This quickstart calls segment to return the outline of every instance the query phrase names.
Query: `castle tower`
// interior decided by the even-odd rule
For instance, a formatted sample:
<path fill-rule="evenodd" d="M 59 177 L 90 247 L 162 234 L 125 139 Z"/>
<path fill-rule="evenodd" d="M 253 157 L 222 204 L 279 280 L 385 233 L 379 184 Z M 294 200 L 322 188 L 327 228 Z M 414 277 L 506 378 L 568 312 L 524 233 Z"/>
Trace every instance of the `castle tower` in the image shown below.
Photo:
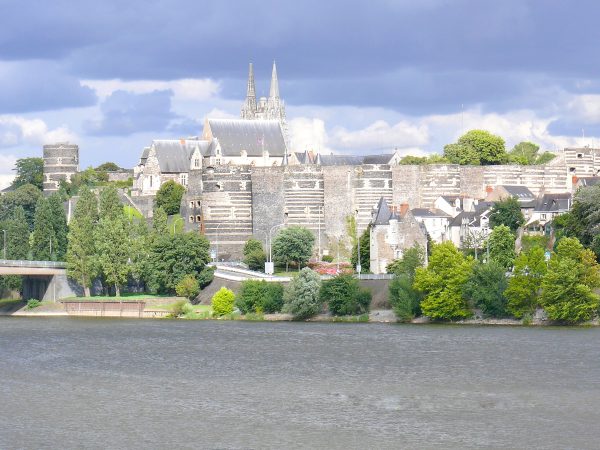
<path fill-rule="evenodd" d="M 249 62 L 249 73 L 247 87 L 247 93 L 246 98 L 241 110 L 241 119 L 255 119 L 257 110 L 256 95 L 254 76 L 253 69 L 253 64 Z"/>
<path fill-rule="evenodd" d="M 79 171 L 79 147 L 75 144 L 71 144 L 67 142 L 45 145 L 43 145 L 43 189 L 45 194 L 51 194 L 59 189 L 60 180 L 71 181 L 71 176 Z"/>

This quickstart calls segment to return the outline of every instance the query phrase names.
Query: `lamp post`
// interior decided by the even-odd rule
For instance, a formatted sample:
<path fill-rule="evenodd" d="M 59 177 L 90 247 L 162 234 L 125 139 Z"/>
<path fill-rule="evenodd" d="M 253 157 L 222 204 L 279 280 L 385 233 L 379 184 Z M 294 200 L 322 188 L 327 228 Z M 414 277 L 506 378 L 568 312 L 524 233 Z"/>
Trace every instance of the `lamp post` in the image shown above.
<path fill-rule="evenodd" d="M 356 226 L 357 246 L 357 260 L 356 271 L 358 274 L 360 279 L 361 269 L 361 262 L 360 241 L 360 235 L 358 231 L 358 209 L 356 209 L 355 212 Z"/>
<path fill-rule="evenodd" d="M 3 229 L 3 259 L 6 260 L 6 230 Z"/>
<path fill-rule="evenodd" d="M 182 220 L 182 221 L 184 220 L 183 217 L 178 217 L 173 220 L 173 234 L 175 234 L 176 228 L 176 224 L 178 220 Z"/>
<path fill-rule="evenodd" d="M 318 256 L 318 261 L 321 261 L 321 219 L 323 208 L 323 206 L 319 206 L 318 209 Z"/>
<path fill-rule="evenodd" d="M 217 264 L 219 261 L 219 257 L 218 259 L 219 253 L 219 227 L 223 224 L 222 222 L 218 224 L 216 228 L 216 255 L 215 259 Z"/>

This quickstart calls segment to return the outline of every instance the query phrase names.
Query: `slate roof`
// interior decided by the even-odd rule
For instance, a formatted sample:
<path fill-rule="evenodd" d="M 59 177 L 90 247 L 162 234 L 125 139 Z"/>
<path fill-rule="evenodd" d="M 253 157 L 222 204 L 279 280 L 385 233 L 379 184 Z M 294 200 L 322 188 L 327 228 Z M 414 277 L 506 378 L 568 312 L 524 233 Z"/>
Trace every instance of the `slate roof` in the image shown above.
<path fill-rule="evenodd" d="M 208 125 L 214 138 L 218 139 L 221 149 L 222 156 L 231 157 L 240 156 L 242 150 L 246 150 L 248 157 L 258 157 L 263 155 L 263 149 L 268 152 L 270 157 L 283 157 L 287 150 L 281 126 L 279 120 L 255 120 L 233 119 L 207 119 Z"/>
<path fill-rule="evenodd" d="M 384 225 L 388 224 L 390 219 L 394 218 L 398 218 L 397 214 L 393 213 L 390 209 L 385 199 L 381 197 L 376 208 L 374 212 L 373 217 L 372 223 L 375 225 Z"/>
<path fill-rule="evenodd" d="M 501 187 L 505 189 L 511 196 L 515 197 L 519 200 L 530 200 L 535 198 L 535 196 L 530 190 L 530 189 L 525 186 L 521 185 L 501 185 Z"/>
<path fill-rule="evenodd" d="M 440 209 L 434 208 L 430 209 L 424 208 L 415 208 L 410 211 L 416 217 L 433 217 L 437 218 L 440 217 L 447 218 L 452 217 Z"/>
<path fill-rule="evenodd" d="M 535 207 L 534 211 L 545 212 L 555 212 L 566 211 L 570 209 L 571 203 L 571 193 L 559 193 L 557 194 L 544 194 L 538 201 Z"/>
<path fill-rule="evenodd" d="M 585 187 L 590 186 L 594 186 L 600 184 L 600 177 L 580 177 L 582 178 L 578 178 L 578 183 Z"/>
<path fill-rule="evenodd" d="M 363 159 L 362 163 L 365 164 L 388 164 L 394 155 L 392 154 L 380 154 L 378 155 L 367 155 L 363 157 Z"/>
<path fill-rule="evenodd" d="M 202 154 L 206 155 L 212 147 L 211 142 L 203 140 L 154 140 L 152 144 L 154 148 L 159 164 L 160 169 L 162 173 L 175 173 L 188 172 L 190 168 L 190 159 L 196 147 L 199 146 Z M 145 148 L 142 157 L 143 158 L 145 153 L 147 159 L 147 153 Z"/>
<path fill-rule="evenodd" d="M 355 165 L 359 165 L 363 163 L 363 157 L 358 156 L 354 155 L 325 155 L 319 154 L 317 157 L 317 161 L 315 161 L 316 164 L 320 164 L 324 166 L 336 166 Z"/>

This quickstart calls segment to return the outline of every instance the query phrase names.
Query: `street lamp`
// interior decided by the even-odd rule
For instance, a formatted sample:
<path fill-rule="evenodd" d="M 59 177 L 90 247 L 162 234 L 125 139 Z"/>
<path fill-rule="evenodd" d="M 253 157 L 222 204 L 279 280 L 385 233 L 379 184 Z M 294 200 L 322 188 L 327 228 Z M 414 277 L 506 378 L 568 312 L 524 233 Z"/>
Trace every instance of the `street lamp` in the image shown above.
<path fill-rule="evenodd" d="M 173 234 L 175 234 L 176 228 L 175 226 L 178 220 L 182 220 L 182 221 L 184 220 L 183 217 L 178 217 L 173 220 Z"/>
<path fill-rule="evenodd" d="M 318 257 L 318 261 L 321 261 L 321 219 L 323 208 L 321 204 L 318 208 Z"/>
<path fill-rule="evenodd" d="M 274 269 L 272 259 L 272 233 L 276 228 L 287 225 L 284 223 L 286 222 L 275 225 L 269 230 L 269 258 L 268 267 L 266 264 L 265 269 L 265 273 L 271 275 L 274 273 Z"/>
<path fill-rule="evenodd" d="M 357 246 L 357 261 L 356 270 L 360 279 L 361 269 L 361 262 L 360 241 L 360 236 L 358 230 L 358 213 L 359 213 L 358 209 L 355 210 L 356 226 Z"/>
<path fill-rule="evenodd" d="M 216 263 L 220 262 L 219 261 L 219 257 L 218 259 L 219 253 L 219 227 L 224 223 L 222 222 L 218 224 L 216 228 Z"/>

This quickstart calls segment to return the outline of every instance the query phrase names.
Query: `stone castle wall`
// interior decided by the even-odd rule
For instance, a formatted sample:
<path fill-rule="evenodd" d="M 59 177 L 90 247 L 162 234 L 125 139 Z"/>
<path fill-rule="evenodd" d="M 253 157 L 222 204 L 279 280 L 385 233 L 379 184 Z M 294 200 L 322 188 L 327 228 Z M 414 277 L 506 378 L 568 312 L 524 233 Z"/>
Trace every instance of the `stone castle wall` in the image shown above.
<path fill-rule="evenodd" d="M 45 193 L 50 193 L 58 191 L 60 180 L 70 181 L 72 175 L 79 171 L 79 148 L 76 144 L 62 143 L 56 143 L 58 144 L 46 145 L 43 146 L 43 189 Z"/>

